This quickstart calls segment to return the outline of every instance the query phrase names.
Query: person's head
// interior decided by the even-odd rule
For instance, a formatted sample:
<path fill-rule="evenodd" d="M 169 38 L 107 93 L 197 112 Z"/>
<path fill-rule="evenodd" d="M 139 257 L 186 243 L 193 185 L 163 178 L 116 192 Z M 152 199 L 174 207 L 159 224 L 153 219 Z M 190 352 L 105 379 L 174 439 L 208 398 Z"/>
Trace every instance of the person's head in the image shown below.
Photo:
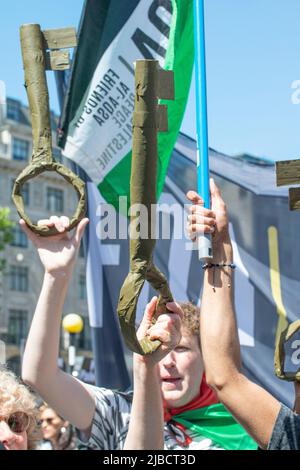
<path fill-rule="evenodd" d="M 38 423 L 38 411 L 36 407 L 36 403 L 34 397 L 30 392 L 25 385 L 21 384 L 14 374 L 4 369 L 0 369 L 0 441 L 6 450 L 31 450 L 35 449 L 40 438 Z"/>
<path fill-rule="evenodd" d="M 196 397 L 199 393 L 204 369 L 200 345 L 199 325 L 200 321 L 200 309 L 188 301 L 187 303 L 180 303 L 183 312 L 182 325 L 182 337 L 178 346 L 159 362 L 158 366 L 161 383 L 162 394 L 167 408 L 176 408 L 186 405 Z"/>
<path fill-rule="evenodd" d="M 57 443 L 61 435 L 66 429 L 68 427 L 69 423 L 59 416 L 52 408 L 45 404 L 40 407 L 40 418 L 43 437 L 45 440 L 49 440 L 53 443 Z"/>

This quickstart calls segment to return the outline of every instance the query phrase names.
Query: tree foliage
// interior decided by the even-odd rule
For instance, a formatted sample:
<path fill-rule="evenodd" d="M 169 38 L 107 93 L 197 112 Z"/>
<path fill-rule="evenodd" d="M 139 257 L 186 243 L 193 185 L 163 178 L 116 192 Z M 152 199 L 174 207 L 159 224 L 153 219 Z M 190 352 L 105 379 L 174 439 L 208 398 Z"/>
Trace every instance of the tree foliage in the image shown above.
<path fill-rule="evenodd" d="M 9 217 L 10 213 L 10 209 L 5 207 L 0 207 L 0 253 L 3 252 L 7 244 L 11 243 L 13 239 L 14 235 L 13 234 L 13 229 L 15 225 L 15 223 L 11 221 Z M 5 265 L 5 260 L 2 256 L 0 259 L 0 271 L 4 269 Z"/>

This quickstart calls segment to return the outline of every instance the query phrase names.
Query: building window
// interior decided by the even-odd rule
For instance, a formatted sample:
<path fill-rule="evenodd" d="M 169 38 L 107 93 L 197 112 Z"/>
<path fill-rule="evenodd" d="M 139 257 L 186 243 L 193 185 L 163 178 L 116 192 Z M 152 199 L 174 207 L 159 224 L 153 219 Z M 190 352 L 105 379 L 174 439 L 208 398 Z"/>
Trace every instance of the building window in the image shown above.
<path fill-rule="evenodd" d="M 28 269 L 27 267 L 19 266 L 11 266 L 10 271 L 10 290 L 24 292 L 28 292 Z"/>
<path fill-rule="evenodd" d="M 11 309 L 9 312 L 9 322 L 8 327 L 9 341 L 13 344 L 20 345 L 21 340 L 26 338 L 28 333 L 28 311 L 24 310 L 15 309 Z"/>
<path fill-rule="evenodd" d="M 29 183 L 24 183 L 24 184 L 21 189 L 21 193 L 23 198 L 24 205 L 29 205 L 30 201 L 30 194 L 29 187 Z M 15 180 L 13 178 L 11 188 L 13 191 L 13 188 Z"/>
<path fill-rule="evenodd" d="M 12 243 L 11 241 L 11 246 L 13 246 L 27 248 L 28 244 L 28 239 L 26 235 L 21 228 L 21 227 L 18 223 L 14 226 L 13 230 L 13 234 L 14 236 Z"/>
<path fill-rule="evenodd" d="M 47 210 L 52 212 L 53 213 L 59 212 L 63 212 L 64 208 L 63 199 L 63 191 L 59 189 L 47 187 Z"/>
<path fill-rule="evenodd" d="M 0 149 L 4 155 L 6 155 L 8 151 L 8 145 L 3 143 L 0 144 Z"/>
<path fill-rule="evenodd" d="M 29 155 L 29 142 L 26 140 L 15 138 L 13 138 L 13 159 L 16 160 L 22 161 L 26 160 L 27 162 Z"/>
<path fill-rule="evenodd" d="M 18 122 L 20 121 L 20 102 L 15 100 L 8 99 L 7 102 L 7 118 Z"/>
<path fill-rule="evenodd" d="M 86 300 L 87 296 L 86 289 L 86 277 L 84 274 L 80 274 L 79 279 L 79 296 L 80 300 Z"/>

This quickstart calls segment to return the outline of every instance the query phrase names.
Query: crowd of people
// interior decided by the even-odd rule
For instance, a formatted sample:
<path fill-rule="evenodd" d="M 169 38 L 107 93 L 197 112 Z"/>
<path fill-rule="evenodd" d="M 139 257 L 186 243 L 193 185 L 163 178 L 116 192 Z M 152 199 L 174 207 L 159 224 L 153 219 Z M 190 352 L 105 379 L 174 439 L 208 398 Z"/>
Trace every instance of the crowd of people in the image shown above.
<path fill-rule="evenodd" d="M 22 380 L 46 402 L 38 409 L 33 395 L 28 388 L 5 369 L 0 372 L 0 441 L 6 450 L 36 449 L 74 449 L 83 446 L 89 449 L 147 449 L 200 449 L 298 449 L 300 445 L 300 417 L 265 390 L 248 379 L 241 371 L 240 348 L 233 300 L 234 268 L 233 252 L 228 227 L 228 213 L 219 189 L 211 179 L 211 209 L 205 209 L 199 195 L 192 190 L 186 195 L 191 202 L 188 229 L 193 240 L 202 232 L 212 234 L 213 258 L 205 265 L 201 309 L 188 302 L 168 302 L 166 312 L 160 315 L 154 325 L 152 321 L 157 301 L 156 296 L 148 303 L 137 335 L 161 340 L 161 345 L 152 355 L 133 355 L 133 392 L 123 393 L 86 384 L 61 370 L 57 366 L 62 309 L 79 247 L 88 219 L 83 219 L 72 234 L 66 231 L 69 221 L 67 217 L 53 217 L 41 223 L 56 227 L 60 234 L 50 237 L 40 237 L 32 232 L 21 219 L 21 226 L 38 251 L 45 272 L 42 288 L 28 337 L 23 358 Z M 299 408 L 296 401 L 295 412 Z"/>

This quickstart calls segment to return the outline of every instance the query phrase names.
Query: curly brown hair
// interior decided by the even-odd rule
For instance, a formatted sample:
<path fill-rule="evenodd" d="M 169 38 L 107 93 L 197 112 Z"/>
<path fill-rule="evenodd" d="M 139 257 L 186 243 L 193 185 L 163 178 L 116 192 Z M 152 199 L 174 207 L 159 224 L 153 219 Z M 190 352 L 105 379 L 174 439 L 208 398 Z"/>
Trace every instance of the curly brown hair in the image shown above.
<path fill-rule="evenodd" d="M 13 413 L 18 412 L 25 412 L 29 417 L 29 426 L 27 430 L 28 450 L 34 450 L 41 439 L 41 433 L 39 425 L 39 412 L 37 408 L 35 399 L 32 393 L 28 389 L 13 373 L 2 367 L 0 369 L 0 416 L 8 416 Z"/>
<path fill-rule="evenodd" d="M 195 335 L 198 340 L 199 347 L 201 350 L 200 339 L 200 308 L 191 302 L 178 302 L 183 311 L 182 326 L 185 331 L 192 336 Z"/>

